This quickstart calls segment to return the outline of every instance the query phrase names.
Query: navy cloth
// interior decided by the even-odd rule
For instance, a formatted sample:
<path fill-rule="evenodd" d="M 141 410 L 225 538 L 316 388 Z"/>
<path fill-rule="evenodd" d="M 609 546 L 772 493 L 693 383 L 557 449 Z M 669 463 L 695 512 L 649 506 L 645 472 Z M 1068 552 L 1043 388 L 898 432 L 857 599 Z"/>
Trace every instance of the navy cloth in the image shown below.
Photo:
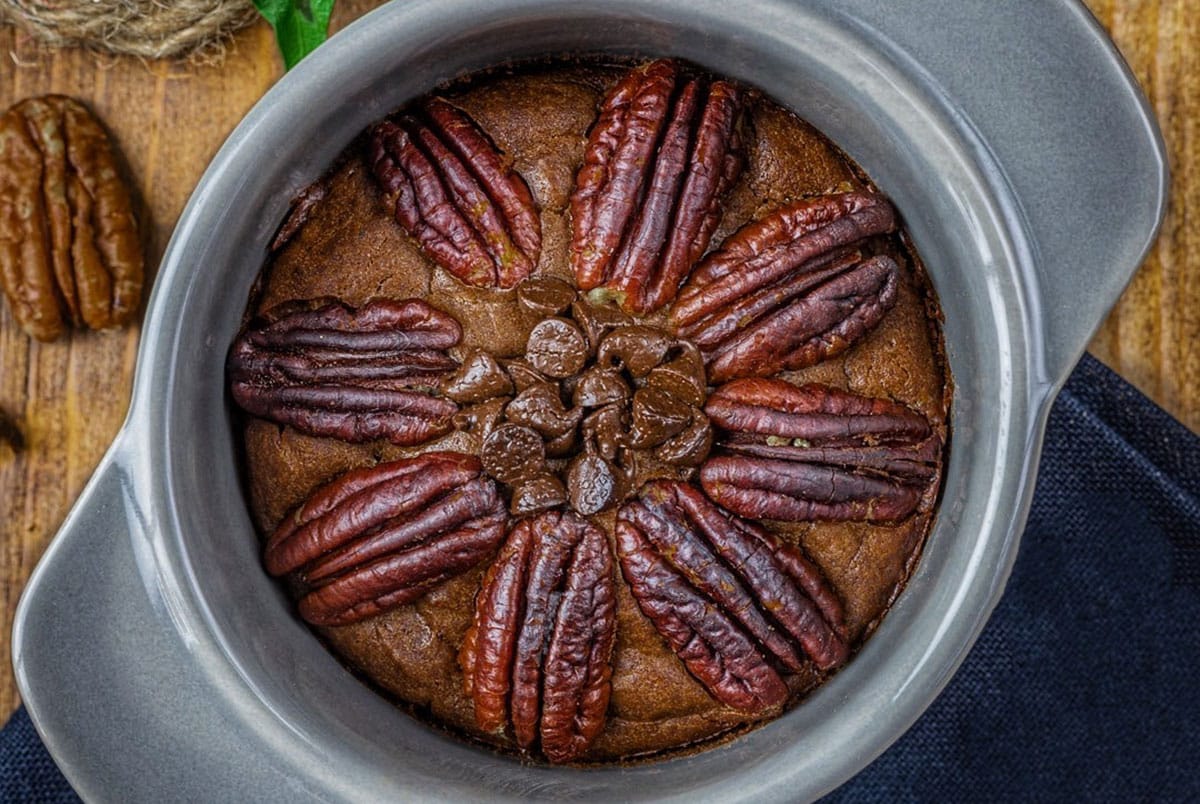
<path fill-rule="evenodd" d="M 1015 569 L 1000 604 L 955 678 L 912 729 L 866 770 L 824 800 L 828 802 L 1055 801 L 1200 801 L 1200 440 L 1093 358 L 1085 356 L 1056 402 L 1050 418 L 1033 505 Z M 0 733 L 0 801 L 56 802 L 77 800 L 56 769 L 21 708 Z"/>
<path fill-rule="evenodd" d="M 42 804 L 72 804 L 81 801 L 63 777 L 41 741 L 23 705 L 11 717 L 0 733 L 0 802 L 26 802 Z"/>

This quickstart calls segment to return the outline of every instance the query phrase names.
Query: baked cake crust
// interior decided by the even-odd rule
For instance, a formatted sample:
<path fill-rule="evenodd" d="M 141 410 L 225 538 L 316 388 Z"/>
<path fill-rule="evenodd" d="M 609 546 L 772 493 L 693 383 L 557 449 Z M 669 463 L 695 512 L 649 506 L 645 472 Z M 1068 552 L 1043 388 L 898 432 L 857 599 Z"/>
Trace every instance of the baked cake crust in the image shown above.
<path fill-rule="evenodd" d="M 247 313 L 256 317 L 294 300 L 336 299 L 353 310 L 379 299 L 420 299 L 458 321 L 462 342 L 447 351 L 460 361 L 481 350 L 503 360 L 523 357 L 530 332 L 543 317 L 519 302 L 514 291 L 473 287 L 434 262 L 398 222 L 372 171 L 365 139 L 350 146 L 337 165 L 302 197 L 303 214 L 286 224 Z M 530 276 L 576 282 L 571 267 L 572 222 L 571 199 L 600 103 L 627 71 L 624 66 L 584 62 L 528 65 L 462 80 L 437 93 L 476 122 L 525 181 L 540 215 L 540 254 Z M 611 693 L 603 728 L 577 762 L 625 760 L 703 745 L 780 714 L 829 676 L 810 662 L 782 676 L 788 688 L 788 704 L 750 714 L 720 703 L 692 674 L 642 610 L 618 566 L 615 579 L 615 642 L 611 656 Z M 515 748 L 511 733 L 480 730 L 471 696 L 465 691 L 460 656 L 490 561 L 434 586 L 414 601 L 351 624 L 316 627 L 323 640 L 346 664 L 409 709 L 460 734 L 504 748 Z M 776 373 L 775 377 L 796 385 L 815 383 L 868 397 L 894 401 L 925 417 L 938 444 L 946 443 L 950 385 L 945 372 L 936 303 L 921 264 L 900 234 L 879 240 L 876 249 L 899 266 L 894 306 L 848 350 L 806 368 Z M 714 249 L 743 226 L 800 199 L 831 193 L 875 192 L 865 176 L 813 127 L 753 91 L 745 91 L 739 126 L 744 163 L 710 238 Z M 903 587 L 931 525 L 938 481 L 935 476 L 922 507 L 899 522 L 834 521 L 765 523 L 785 543 L 799 546 L 836 592 L 844 612 L 844 637 L 854 651 L 874 629 Z M 459 427 L 426 443 L 402 447 L 383 439 L 358 443 L 305 433 L 278 422 L 246 415 L 243 432 L 250 508 L 259 531 L 268 536 L 316 490 L 348 471 L 436 450 L 480 455 L 482 435 Z M 638 470 L 626 497 L 654 476 L 695 480 L 694 467 Z M 611 505 L 588 518 L 613 539 L 619 506 Z M 669 305 L 636 318 L 641 323 L 670 330 Z M 305 586 L 293 577 L 289 586 L 299 595 Z"/>

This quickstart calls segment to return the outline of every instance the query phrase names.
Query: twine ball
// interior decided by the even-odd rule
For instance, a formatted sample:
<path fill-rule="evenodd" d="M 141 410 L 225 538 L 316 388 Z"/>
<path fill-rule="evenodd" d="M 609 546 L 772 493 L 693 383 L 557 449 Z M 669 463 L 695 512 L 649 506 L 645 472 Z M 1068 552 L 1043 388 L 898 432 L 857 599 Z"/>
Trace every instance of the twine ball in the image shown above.
<path fill-rule="evenodd" d="M 16 24 L 38 39 L 53 46 L 82 46 L 118 54 L 128 54 L 148 59 L 184 56 L 202 58 L 220 54 L 225 42 L 233 32 L 255 20 L 256 12 L 250 0 L 0 0 L 0 21 Z"/>

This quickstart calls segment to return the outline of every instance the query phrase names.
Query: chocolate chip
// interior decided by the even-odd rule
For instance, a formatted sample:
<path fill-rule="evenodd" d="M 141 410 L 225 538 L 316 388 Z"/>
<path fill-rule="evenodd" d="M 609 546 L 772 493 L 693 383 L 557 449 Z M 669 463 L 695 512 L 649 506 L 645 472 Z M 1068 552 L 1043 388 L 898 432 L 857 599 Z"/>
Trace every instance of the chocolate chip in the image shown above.
<path fill-rule="evenodd" d="M 585 418 L 582 427 L 584 440 L 588 447 L 610 461 L 616 458 L 619 450 L 627 441 L 627 430 L 622 413 L 621 406 L 614 404 L 599 409 Z"/>
<path fill-rule="evenodd" d="M 484 441 L 480 457 L 485 471 L 493 477 L 505 483 L 513 484 L 536 475 L 544 471 L 546 463 L 545 447 L 542 438 L 532 429 L 517 425 L 507 424 L 496 428 Z"/>
<path fill-rule="evenodd" d="M 443 395 L 459 403 L 471 403 L 498 396 L 511 395 L 514 391 L 512 380 L 505 371 L 492 356 L 484 352 L 475 352 L 461 366 L 442 381 L 440 389 Z"/>
<path fill-rule="evenodd" d="M 617 477 L 613 465 L 596 453 L 586 453 L 577 457 L 572 463 L 568 472 L 568 493 L 571 505 L 579 514 L 590 515 L 599 512 L 614 502 L 617 497 Z"/>
<path fill-rule="evenodd" d="M 581 328 L 587 339 L 590 352 L 594 355 L 600 342 L 607 333 L 616 328 L 629 325 L 632 321 L 628 315 L 614 307 L 603 305 L 595 305 L 582 300 L 577 300 L 571 304 L 571 316 Z"/>
<path fill-rule="evenodd" d="M 713 432 L 707 417 L 697 410 L 692 422 L 681 432 L 658 447 L 653 455 L 662 462 L 678 466 L 692 467 L 700 465 L 710 452 L 713 441 Z"/>
<path fill-rule="evenodd" d="M 593 408 L 615 403 L 622 403 L 628 400 L 631 394 L 629 386 L 615 369 L 593 366 L 581 375 L 573 393 L 573 403 L 578 407 Z"/>
<path fill-rule="evenodd" d="M 455 429 L 484 439 L 501 423 L 505 407 L 508 402 L 508 397 L 496 397 L 462 409 L 454 416 L 453 423 Z"/>
<path fill-rule="evenodd" d="M 647 387 L 638 390 L 633 396 L 631 445 L 637 448 L 647 448 L 661 444 L 680 432 L 688 425 L 692 418 L 692 407 L 660 389 Z"/>
<path fill-rule="evenodd" d="M 635 378 L 644 377 L 663 361 L 674 342 L 665 332 L 648 326 L 629 326 L 614 331 L 605 336 L 600 342 L 596 361 L 599 366 L 611 368 L 622 368 Z"/>
<path fill-rule="evenodd" d="M 706 379 L 703 358 L 698 348 L 690 342 L 680 340 L 673 348 L 667 356 L 667 362 L 654 368 L 647 377 L 647 386 L 661 389 L 689 405 L 702 406 L 706 397 Z"/>
<path fill-rule="evenodd" d="M 566 281 L 551 277 L 540 277 L 523 281 L 517 288 L 517 298 L 522 307 L 539 319 L 558 315 L 569 308 L 577 296 L 574 287 Z"/>
<path fill-rule="evenodd" d="M 520 359 L 505 361 L 504 367 L 512 380 L 518 393 L 536 384 L 545 382 L 549 379 L 531 366 L 527 361 Z"/>
<path fill-rule="evenodd" d="M 561 378 L 568 377 L 581 371 L 587 361 L 588 355 L 587 343 L 583 334 L 577 326 L 569 320 L 561 318 L 548 318 L 536 325 L 531 332 L 527 343 L 526 358 L 535 369 L 552 378 Z"/>
<path fill-rule="evenodd" d="M 510 503 L 510 512 L 514 515 L 525 515 L 561 506 L 567 502 L 567 493 L 562 483 L 554 474 L 542 473 L 520 482 L 513 488 Z"/>
<path fill-rule="evenodd" d="M 557 438 L 575 427 L 582 417 L 583 410 L 577 408 L 569 411 L 563 405 L 557 385 L 549 382 L 543 382 L 530 386 L 516 396 L 509 405 L 506 411 L 506 417 L 510 422 L 530 427 L 547 439 Z"/>

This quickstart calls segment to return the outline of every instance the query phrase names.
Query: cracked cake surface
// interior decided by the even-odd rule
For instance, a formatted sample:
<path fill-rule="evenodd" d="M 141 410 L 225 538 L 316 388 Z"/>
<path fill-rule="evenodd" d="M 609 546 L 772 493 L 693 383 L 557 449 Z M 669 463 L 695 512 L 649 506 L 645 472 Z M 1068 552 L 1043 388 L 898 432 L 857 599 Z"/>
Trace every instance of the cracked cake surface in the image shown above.
<path fill-rule="evenodd" d="M 909 578 L 936 513 L 950 399 L 935 297 L 896 210 L 853 163 L 815 129 L 752 89 L 670 60 L 618 64 L 584 60 L 517 65 L 456 81 L 371 126 L 294 205 L 277 236 L 228 361 L 231 395 L 241 410 L 248 502 L 264 545 L 264 569 L 284 581 L 302 616 L 346 665 L 393 700 L 435 725 L 533 761 L 590 763 L 630 760 L 704 748 L 779 715 L 836 672 L 871 634 Z"/>

